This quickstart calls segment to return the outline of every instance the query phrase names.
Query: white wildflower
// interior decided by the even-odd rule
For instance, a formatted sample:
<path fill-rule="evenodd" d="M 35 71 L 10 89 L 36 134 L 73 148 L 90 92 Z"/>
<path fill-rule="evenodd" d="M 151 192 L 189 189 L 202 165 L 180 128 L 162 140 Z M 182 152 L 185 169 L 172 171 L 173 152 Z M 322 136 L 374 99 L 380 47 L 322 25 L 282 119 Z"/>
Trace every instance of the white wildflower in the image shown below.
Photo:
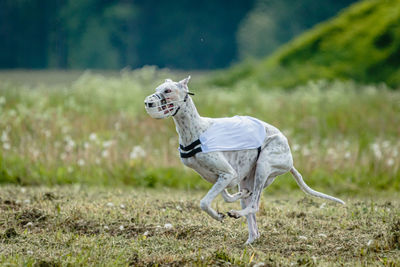
<path fill-rule="evenodd" d="M 65 139 L 66 144 L 65 149 L 68 152 L 73 151 L 71 150 L 75 147 L 75 143 L 70 136 L 66 136 Z"/>
<path fill-rule="evenodd" d="M 307 240 L 309 239 L 305 236 L 298 236 L 298 238 L 303 240 Z"/>
<path fill-rule="evenodd" d="M 351 155 L 352 154 L 348 151 L 347 151 L 344 156 L 345 159 L 350 159 Z"/>
<path fill-rule="evenodd" d="M 145 231 L 143 234 L 144 236 L 148 236 L 149 235 L 149 231 Z"/>
<path fill-rule="evenodd" d="M 96 141 L 97 139 L 97 134 L 95 133 L 91 133 L 89 136 L 89 140 L 92 141 Z"/>
<path fill-rule="evenodd" d="M 79 159 L 77 162 L 78 165 L 80 166 L 84 166 L 85 164 L 85 163 L 84 159 Z"/>
<path fill-rule="evenodd" d="M 123 231 L 125 229 L 123 225 L 122 224 L 119 228 L 119 230 Z"/>
<path fill-rule="evenodd" d="M 33 225 L 33 223 L 32 222 L 28 222 L 25 226 L 26 227 L 32 227 Z"/>
<path fill-rule="evenodd" d="M 179 205 L 177 205 L 176 208 L 178 211 L 182 211 L 182 207 Z"/>
<path fill-rule="evenodd" d="M 14 117 L 18 114 L 17 113 L 14 109 L 10 109 L 8 112 L 8 113 L 10 117 Z"/>
<path fill-rule="evenodd" d="M 374 143 L 371 146 L 371 148 L 374 154 L 377 159 L 381 159 L 382 157 L 382 152 L 379 145 L 380 144 Z"/>
<path fill-rule="evenodd" d="M 3 149 L 5 150 L 9 150 L 11 147 L 9 143 L 3 143 Z"/>
<path fill-rule="evenodd" d="M 104 225 L 104 229 L 107 230 L 109 230 L 109 227 L 106 225 Z"/>
<path fill-rule="evenodd" d="M 9 134 L 5 131 L 2 132 L 1 141 L 4 143 L 9 141 L 8 135 Z"/>
<path fill-rule="evenodd" d="M 138 158 L 142 158 L 146 156 L 146 153 L 144 149 L 140 146 L 134 146 L 130 154 L 130 159 L 132 160 Z"/>
<path fill-rule="evenodd" d="M 310 154 L 310 150 L 306 147 L 305 146 L 302 150 L 302 155 L 305 156 L 309 156 Z"/>
<path fill-rule="evenodd" d="M 108 150 L 103 150 L 101 154 L 103 158 L 107 158 L 109 155 L 109 154 Z"/>
<path fill-rule="evenodd" d="M 84 142 L 83 146 L 85 150 L 86 149 L 87 150 L 90 146 L 88 142 Z"/>
<path fill-rule="evenodd" d="M 292 150 L 295 152 L 299 150 L 300 149 L 300 145 L 299 144 L 295 144 L 292 146 Z"/>
<path fill-rule="evenodd" d="M 394 165 L 394 163 L 395 163 L 393 158 L 389 158 L 386 163 L 388 167 L 389 166 L 390 167 Z"/>
<path fill-rule="evenodd" d="M 114 207 L 114 204 L 111 202 L 109 202 L 105 205 L 107 205 L 107 207 Z"/>
<path fill-rule="evenodd" d="M 106 148 L 110 147 L 114 142 L 114 140 L 109 140 L 104 142 L 103 143 L 103 147 Z"/>
<path fill-rule="evenodd" d="M 33 255 L 33 251 L 29 250 L 27 252 L 28 255 Z"/>
<path fill-rule="evenodd" d="M 120 208 L 123 209 L 125 209 L 125 205 L 124 204 L 120 204 Z"/>
<path fill-rule="evenodd" d="M 26 188 L 22 187 L 20 191 L 22 192 L 20 193 L 25 193 L 26 192 Z"/>
<path fill-rule="evenodd" d="M 164 228 L 167 229 L 172 229 L 173 227 L 173 225 L 169 223 L 168 223 L 164 225 Z"/>
<path fill-rule="evenodd" d="M 336 154 L 336 152 L 334 148 L 329 148 L 327 151 L 328 155 L 333 156 L 337 155 Z"/>

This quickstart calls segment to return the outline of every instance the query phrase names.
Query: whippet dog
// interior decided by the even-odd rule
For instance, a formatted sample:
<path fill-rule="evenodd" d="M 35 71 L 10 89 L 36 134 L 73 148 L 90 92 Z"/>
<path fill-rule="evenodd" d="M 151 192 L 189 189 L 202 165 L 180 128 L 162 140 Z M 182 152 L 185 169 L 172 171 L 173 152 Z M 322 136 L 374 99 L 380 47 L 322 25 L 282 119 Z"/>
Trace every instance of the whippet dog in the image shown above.
<path fill-rule="evenodd" d="M 204 147 L 201 141 L 202 135 L 218 123 L 220 119 L 201 117 L 198 112 L 190 96 L 194 94 L 187 89 L 190 76 L 178 82 L 168 79 L 156 88 L 156 92 L 145 99 L 145 109 L 151 117 L 159 119 L 172 116 L 176 126 L 176 130 L 179 136 L 180 153 L 183 164 L 193 169 L 209 182 L 214 185 L 200 202 L 200 207 L 212 217 L 221 222 L 225 215 L 214 210 L 211 206 L 212 201 L 220 194 L 226 202 L 241 201 L 242 210 L 232 210 L 227 213 L 229 217 L 238 218 L 243 216 L 247 218 L 249 235 L 246 244 L 250 244 L 260 236 L 256 221 L 256 213 L 259 208 L 259 202 L 263 189 L 269 186 L 277 176 L 289 172 L 291 173 L 299 186 L 304 192 L 314 196 L 338 202 L 344 204 L 343 200 L 315 191 L 307 186 L 299 172 L 295 169 L 289 145 L 286 137 L 276 128 L 269 124 L 250 117 L 243 118 L 250 123 L 263 127 L 262 131 L 264 135 L 260 146 L 251 148 L 225 151 L 203 151 Z M 226 189 L 239 186 L 238 192 L 232 195 Z M 229 119 L 223 120 L 229 126 Z"/>

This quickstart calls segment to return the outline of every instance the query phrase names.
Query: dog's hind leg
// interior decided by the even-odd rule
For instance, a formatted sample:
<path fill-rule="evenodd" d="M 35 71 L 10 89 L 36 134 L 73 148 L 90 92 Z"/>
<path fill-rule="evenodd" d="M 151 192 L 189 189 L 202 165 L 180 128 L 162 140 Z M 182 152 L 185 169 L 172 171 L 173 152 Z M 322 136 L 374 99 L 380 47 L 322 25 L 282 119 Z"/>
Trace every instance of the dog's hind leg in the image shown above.
<path fill-rule="evenodd" d="M 246 216 L 248 227 L 248 238 L 245 244 L 249 244 L 253 242 L 260 236 L 257 225 L 256 219 L 256 215 L 257 214 L 253 213 Z M 252 175 L 241 181 L 240 186 L 240 190 L 243 190 L 247 188 L 253 188 L 254 180 L 254 170 L 252 174 Z M 250 205 L 251 201 L 251 197 L 249 197 L 241 199 L 241 205 L 242 209 L 246 209 L 246 207 Z"/>
<path fill-rule="evenodd" d="M 240 211 L 232 210 L 228 212 L 228 216 L 235 218 L 239 218 L 243 216 L 247 216 L 247 215 L 256 213 L 258 211 L 260 198 L 265 184 L 271 184 L 275 176 L 271 176 L 270 165 L 262 163 L 262 164 L 257 163 L 256 172 L 254 178 L 253 192 L 250 201 L 246 207 Z"/>
<path fill-rule="evenodd" d="M 259 208 L 259 202 L 263 189 L 271 184 L 274 180 L 276 176 L 286 173 L 292 168 L 293 162 L 287 140 L 284 136 L 280 135 L 275 136 L 261 152 L 256 165 L 253 190 L 251 198 L 251 202 L 245 209 L 238 211 L 233 210 L 227 213 L 230 217 L 238 218 L 242 216 L 246 216 L 251 213 L 256 213 Z"/>

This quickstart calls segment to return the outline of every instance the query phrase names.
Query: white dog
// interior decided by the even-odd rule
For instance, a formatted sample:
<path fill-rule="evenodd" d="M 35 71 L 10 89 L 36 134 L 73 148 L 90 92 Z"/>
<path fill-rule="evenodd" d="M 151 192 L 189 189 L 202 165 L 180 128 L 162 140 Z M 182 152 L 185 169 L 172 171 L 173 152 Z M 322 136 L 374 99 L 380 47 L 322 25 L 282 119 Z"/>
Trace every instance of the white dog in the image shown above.
<path fill-rule="evenodd" d="M 270 185 L 277 176 L 290 171 L 298 184 L 303 191 L 311 195 L 335 201 L 344 204 L 342 200 L 313 190 L 305 184 L 299 172 L 294 168 L 292 156 L 286 137 L 275 127 L 252 117 L 238 116 L 231 118 L 206 118 L 199 115 L 193 102 L 189 95 L 194 95 L 187 89 L 190 76 L 178 83 L 168 79 L 156 89 L 156 92 L 145 99 L 145 109 L 151 117 L 160 119 L 172 116 L 179 136 L 180 152 L 182 162 L 196 171 L 205 179 L 214 184 L 207 194 L 200 202 L 200 207 L 212 217 L 221 222 L 225 216 L 211 208 L 211 203 L 220 193 L 226 202 L 233 202 L 240 199 L 242 210 L 232 210 L 228 212 L 229 217 L 238 218 L 243 216 L 247 218 L 249 234 L 247 245 L 259 237 L 255 214 L 258 210 L 260 199 L 263 189 Z M 227 188 L 238 186 L 240 191 L 232 196 L 228 193 Z"/>

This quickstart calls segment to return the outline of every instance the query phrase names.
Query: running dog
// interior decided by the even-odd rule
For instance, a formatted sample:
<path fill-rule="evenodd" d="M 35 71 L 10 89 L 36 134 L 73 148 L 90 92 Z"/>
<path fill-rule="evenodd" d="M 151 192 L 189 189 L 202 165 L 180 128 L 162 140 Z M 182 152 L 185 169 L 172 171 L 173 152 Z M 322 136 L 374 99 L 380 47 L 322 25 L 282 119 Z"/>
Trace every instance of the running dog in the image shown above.
<path fill-rule="evenodd" d="M 315 191 L 307 186 L 299 172 L 295 169 L 289 145 L 286 137 L 276 128 L 269 124 L 251 117 L 243 116 L 236 116 L 232 118 L 209 118 L 200 116 L 190 96 L 194 94 L 187 89 L 190 76 L 178 82 L 167 79 L 157 88 L 155 93 L 145 98 L 145 109 L 151 117 L 160 119 L 172 116 L 176 126 L 176 130 L 179 136 L 180 154 L 183 164 L 193 169 L 209 182 L 214 185 L 200 202 L 200 207 L 212 217 L 221 222 L 226 215 L 217 212 L 211 208 L 211 203 L 220 193 L 226 202 L 241 201 L 242 210 L 232 210 L 227 213 L 230 217 L 239 218 L 244 215 L 247 219 L 249 234 L 246 244 L 250 244 L 260 236 L 256 221 L 256 213 L 259 208 L 260 199 L 263 189 L 269 186 L 277 176 L 290 172 L 299 186 L 304 192 L 314 196 L 338 202 L 344 204 L 343 200 Z M 228 193 L 227 188 L 239 186 L 239 191 L 232 195 Z"/>

